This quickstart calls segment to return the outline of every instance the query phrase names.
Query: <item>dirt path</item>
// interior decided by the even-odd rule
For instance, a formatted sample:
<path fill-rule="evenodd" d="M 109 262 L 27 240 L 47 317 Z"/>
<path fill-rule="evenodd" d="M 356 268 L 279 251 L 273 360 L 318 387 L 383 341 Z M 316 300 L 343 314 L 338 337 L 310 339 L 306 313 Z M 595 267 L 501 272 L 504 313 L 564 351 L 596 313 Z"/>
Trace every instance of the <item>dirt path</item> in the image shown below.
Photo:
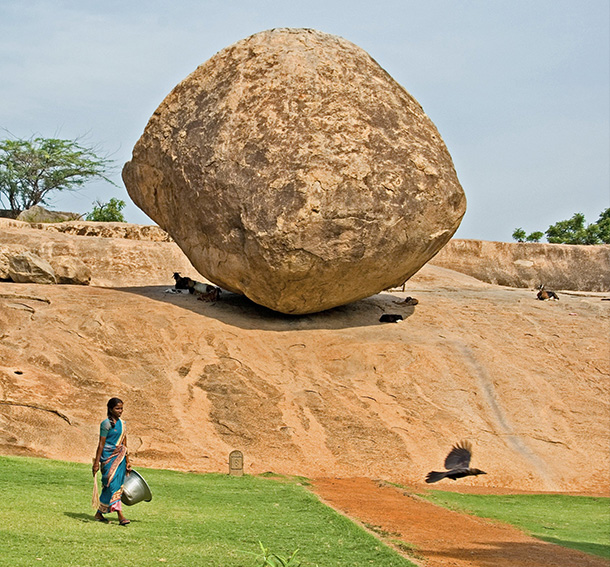
<path fill-rule="evenodd" d="M 376 526 L 382 530 L 393 534 L 391 539 L 399 539 L 415 546 L 419 558 L 414 561 L 426 567 L 607 567 L 609 563 L 602 559 L 535 539 L 510 526 L 450 511 L 413 496 L 408 495 L 393 487 L 362 478 L 344 479 L 318 479 L 313 482 L 312 490 L 325 502 L 344 514 L 365 524 Z"/>

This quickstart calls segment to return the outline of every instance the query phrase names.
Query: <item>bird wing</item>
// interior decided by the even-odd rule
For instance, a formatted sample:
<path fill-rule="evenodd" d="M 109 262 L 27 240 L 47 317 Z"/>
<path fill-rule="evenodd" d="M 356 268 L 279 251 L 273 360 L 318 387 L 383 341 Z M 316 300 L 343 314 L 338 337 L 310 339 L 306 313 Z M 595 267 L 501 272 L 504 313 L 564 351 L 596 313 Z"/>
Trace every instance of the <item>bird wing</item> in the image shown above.
<path fill-rule="evenodd" d="M 453 446 L 453 447 L 447 456 L 444 464 L 445 468 L 449 470 L 457 468 L 468 468 L 469 466 L 472 454 L 472 445 L 467 441 L 463 441 Z"/>

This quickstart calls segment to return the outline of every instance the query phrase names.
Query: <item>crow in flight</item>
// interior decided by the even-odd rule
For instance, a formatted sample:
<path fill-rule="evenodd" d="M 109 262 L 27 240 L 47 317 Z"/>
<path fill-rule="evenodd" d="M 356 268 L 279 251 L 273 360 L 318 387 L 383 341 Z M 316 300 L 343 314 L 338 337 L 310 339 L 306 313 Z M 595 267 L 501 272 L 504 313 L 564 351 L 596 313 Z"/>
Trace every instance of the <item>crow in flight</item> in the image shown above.
<path fill-rule="evenodd" d="M 476 475 L 487 474 L 486 472 L 475 468 L 469 468 L 472 452 L 472 446 L 467 440 L 454 445 L 445 460 L 444 465 L 447 470 L 443 472 L 433 471 L 429 472 L 425 480 L 428 483 L 433 483 L 445 478 L 450 478 L 454 480 L 467 476 Z"/>

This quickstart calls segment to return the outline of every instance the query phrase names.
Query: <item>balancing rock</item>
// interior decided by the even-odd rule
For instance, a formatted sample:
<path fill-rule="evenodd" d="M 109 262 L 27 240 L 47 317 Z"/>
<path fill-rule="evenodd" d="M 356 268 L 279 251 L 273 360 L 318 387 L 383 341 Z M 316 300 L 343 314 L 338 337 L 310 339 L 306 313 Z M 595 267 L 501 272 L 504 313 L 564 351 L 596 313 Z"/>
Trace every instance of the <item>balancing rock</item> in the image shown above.
<path fill-rule="evenodd" d="M 283 313 L 298 314 L 317 312 L 363 298 L 408 280 L 450 240 L 466 210 L 465 197 L 444 142 L 423 108 L 364 51 L 345 39 L 307 29 L 275 29 L 251 36 L 217 53 L 174 88 L 154 113 L 123 171 L 123 179 L 132 200 L 173 237 L 199 272 L 222 288 L 245 295 L 255 302 Z"/>

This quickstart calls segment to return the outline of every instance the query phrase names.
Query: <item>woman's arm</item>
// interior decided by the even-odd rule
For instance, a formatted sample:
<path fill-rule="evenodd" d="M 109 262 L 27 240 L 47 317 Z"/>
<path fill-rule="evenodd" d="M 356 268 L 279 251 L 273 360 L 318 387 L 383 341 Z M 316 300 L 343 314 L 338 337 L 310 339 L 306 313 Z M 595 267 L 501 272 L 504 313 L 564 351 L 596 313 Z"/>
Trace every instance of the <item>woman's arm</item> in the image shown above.
<path fill-rule="evenodd" d="M 95 457 L 93 462 L 92 471 L 93 477 L 97 473 L 100 467 L 100 461 L 103 449 L 106 441 L 106 437 L 102 437 L 100 436 L 98 445 Z"/>

